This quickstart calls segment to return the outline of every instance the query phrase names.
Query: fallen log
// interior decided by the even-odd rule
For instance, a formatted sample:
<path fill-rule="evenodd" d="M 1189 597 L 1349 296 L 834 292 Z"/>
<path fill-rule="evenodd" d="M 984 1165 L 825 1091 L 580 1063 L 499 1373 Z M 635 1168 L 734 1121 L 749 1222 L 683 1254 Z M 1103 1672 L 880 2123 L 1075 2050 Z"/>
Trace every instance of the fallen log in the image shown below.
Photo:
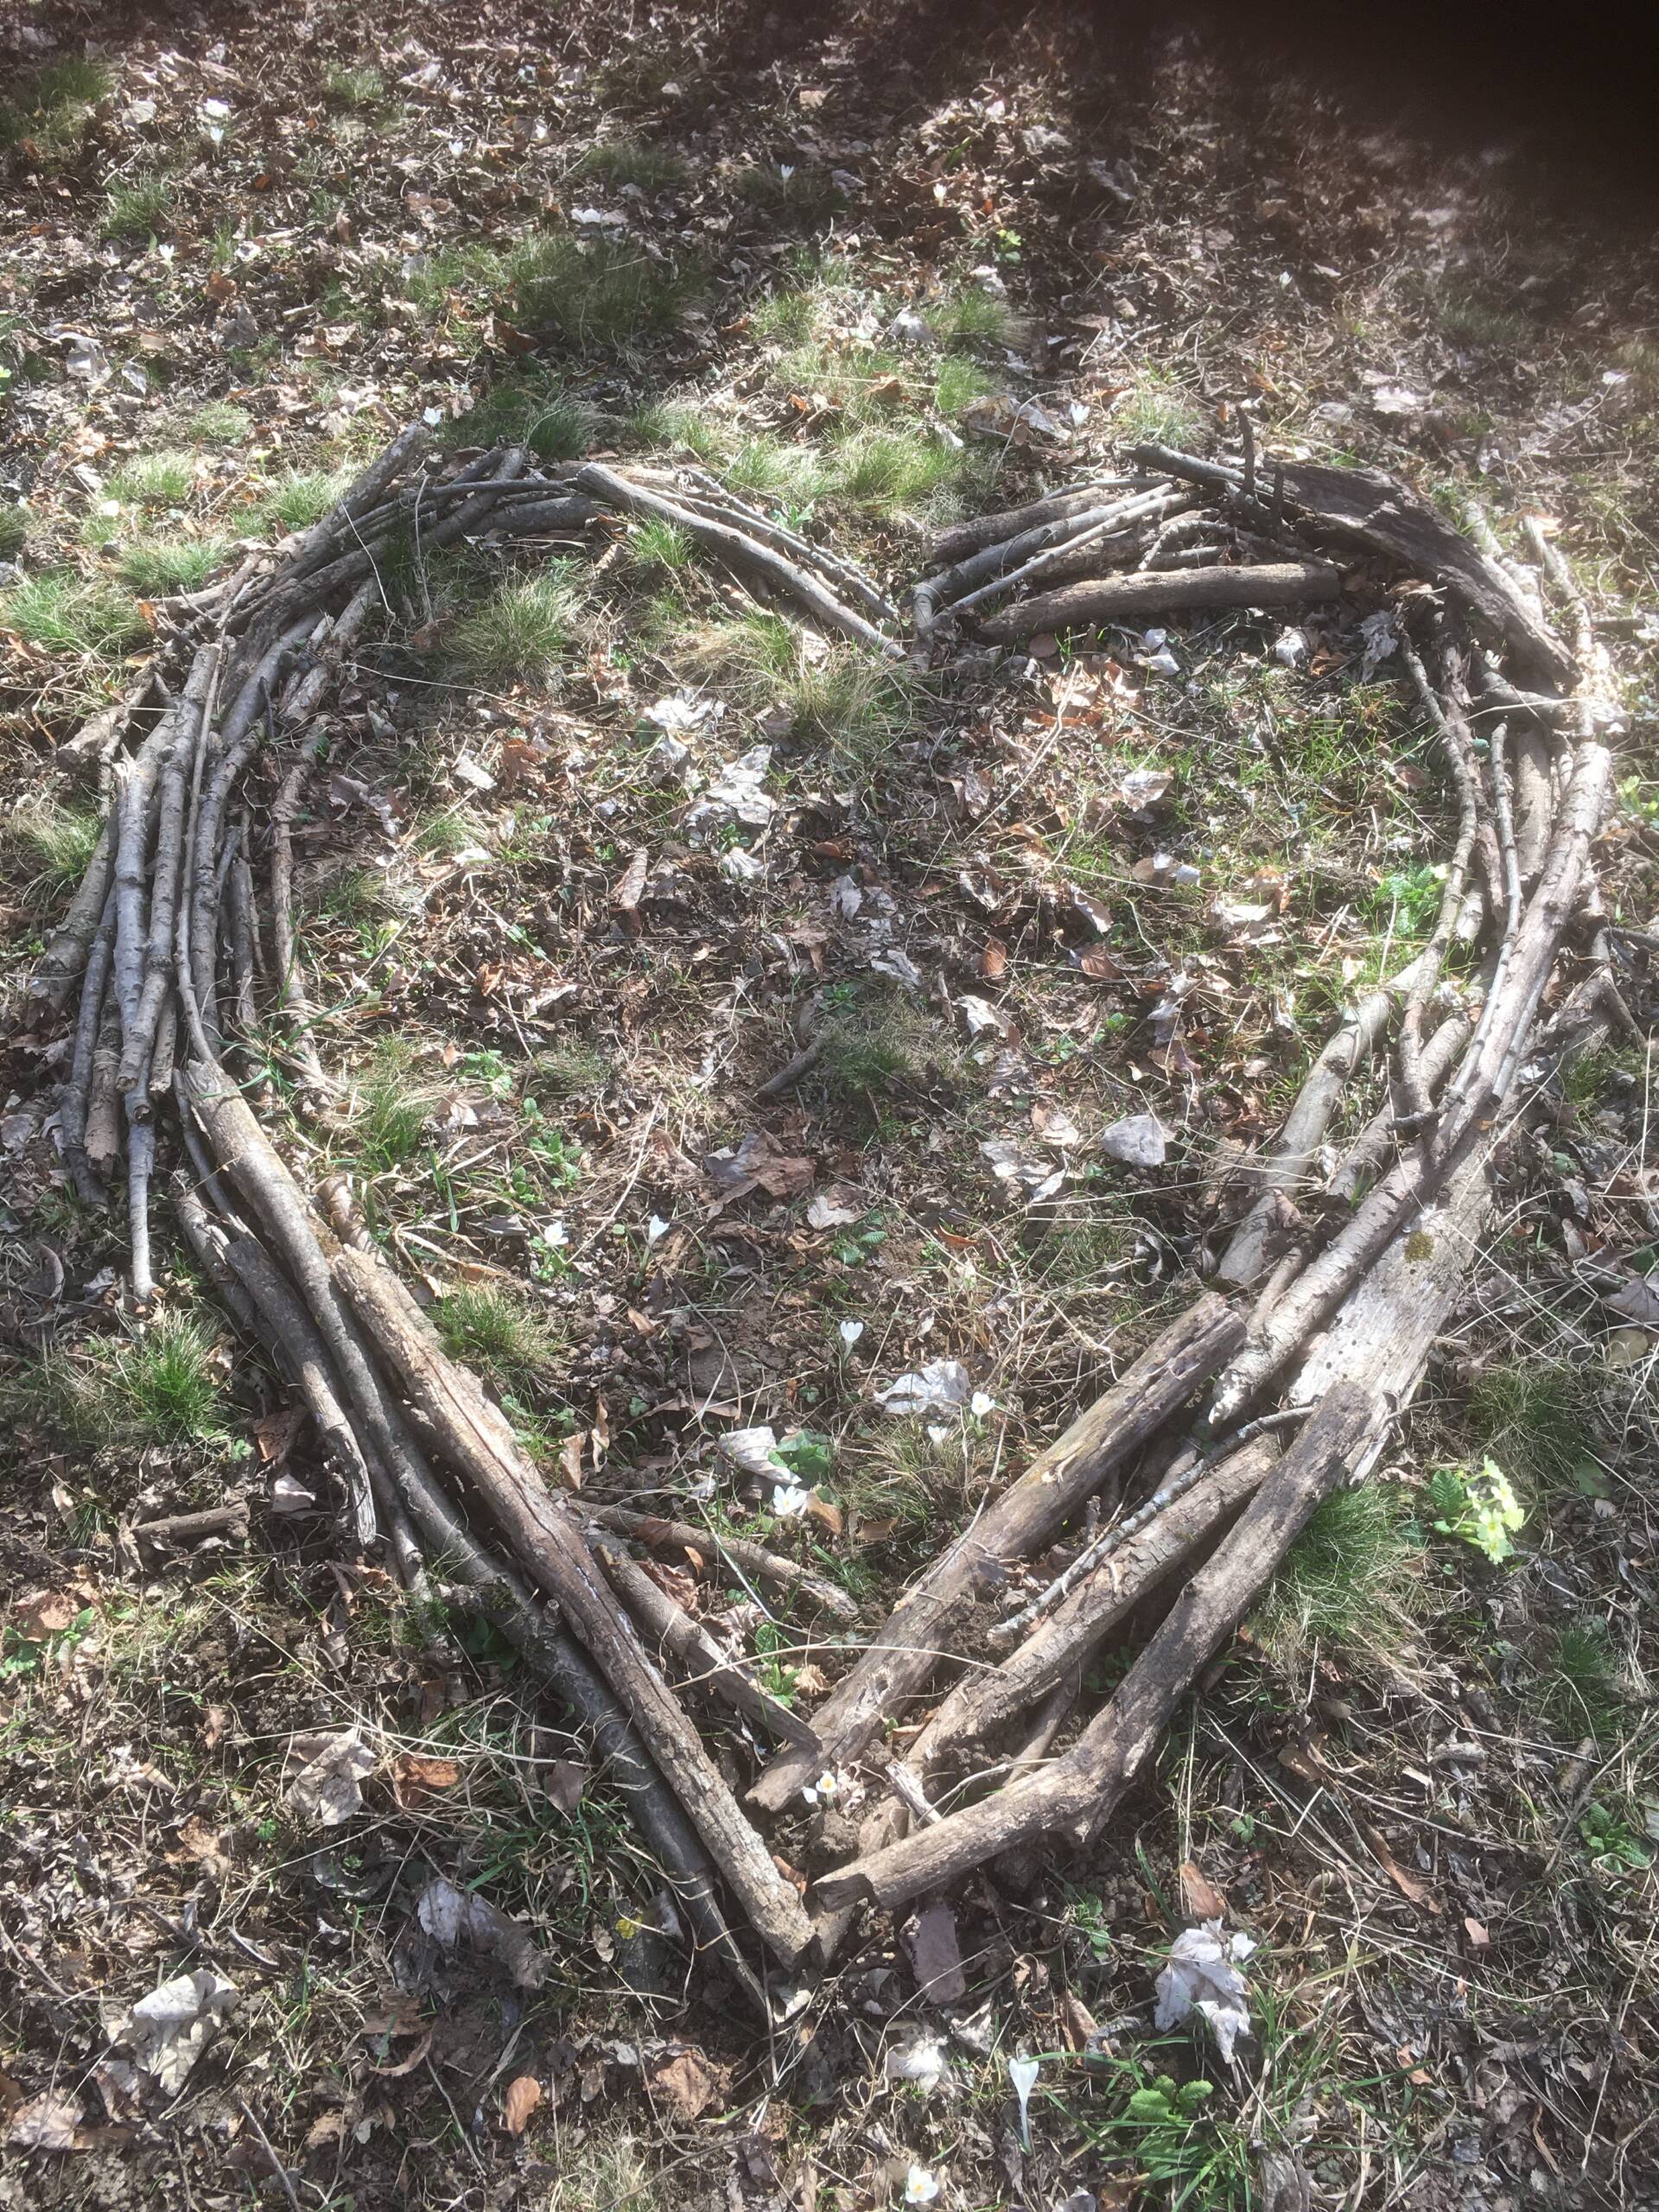
<path fill-rule="evenodd" d="M 1138 624 L 1157 615 L 1283 607 L 1328 601 L 1338 596 L 1341 579 L 1337 569 L 1324 562 L 1306 562 L 1173 571 L 1148 571 L 1077 583 L 1032 597 L 981 621 L 982 631 L 995 642 L 1018 642 L 1036 633 L 1100 624 Z"/>
<path fill-rule="evenodd" d="M 1243 1338 L 1243 1323 L 1221 1300 L 1211 1295 L 1173 1322 L 1109 1389 L 941 1555 L 905 1596 L 857 1663 L 812 1718 L 823 1745 L 823 1764 L 833 1768 L 855 1758 L 906 1695 L 921 1686 L 944 1654 L 940 1640 L 946 1621 L 986 1575 L 995 1575 L 1051 1539 L 1067 1518 L 1215 1374 Z M 817 1777 L 806 1760 L 787 1752 L 767 1769 L 749 1795 L 751 1802 L 778 1812 Z"/>

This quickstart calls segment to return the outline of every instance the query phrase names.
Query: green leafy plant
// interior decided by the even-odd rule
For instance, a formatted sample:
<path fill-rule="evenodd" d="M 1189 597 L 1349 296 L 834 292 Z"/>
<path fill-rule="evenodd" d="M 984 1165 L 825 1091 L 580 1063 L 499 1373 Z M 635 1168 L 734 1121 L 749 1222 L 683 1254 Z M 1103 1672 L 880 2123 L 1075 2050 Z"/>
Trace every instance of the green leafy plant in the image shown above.
<path fill-rule="evenodd" d="M 1579 1832 L 1592 1866 L 1602 1873 L 1618 1876 L 1643 1872 L 1653 1864 L 1654 1852 L 1647 1842 L 1641 1840 L 1631 1826 L 1624 1809 L 1611 1808 L 1599 1801 L 1592 1801 L 1585 1809 L 1579 1821 Z"/>
<path fill-rule="evenodd" d="M 1494 1565 L 1502 1565 L 1514 1554 L 1513 1534 L 1523 1526 L 1527 1516 L 1507 1477 L 1491 1459 L 1487 1458 L 1475 1472 L 1448 1467 L 1435 1470 L 1428 1484 L 1429 1501 L 1434 1515 L 1433 1526 L 1438 1533 L 1462 1540 L 1478 1550 Z"/>
<path fill-rule="evenodd" d="M 834 1458 L 832 1443 L 829 1437 L 807 1429 L 779 1443 L 770 1455 L 798 1484 L 809 1489 L 826 1480 L 833 1471 Z"/>

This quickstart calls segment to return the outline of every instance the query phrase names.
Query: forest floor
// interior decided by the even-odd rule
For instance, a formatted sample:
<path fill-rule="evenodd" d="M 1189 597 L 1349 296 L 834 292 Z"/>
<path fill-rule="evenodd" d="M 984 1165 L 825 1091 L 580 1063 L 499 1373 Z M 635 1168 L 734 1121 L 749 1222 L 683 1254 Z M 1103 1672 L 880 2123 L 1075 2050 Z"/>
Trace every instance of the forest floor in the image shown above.
<path fill-rule="evenodd" d="M 523 1688 L 488 1628 L 421 1610 L 343 1541 L 309 1436 L 175 1249 L 163 1245 L 159 1317 L 123 1307 L 124 1224 L 74 1201 L 54 1139 L 63 1038 L 10 1030 L 0 1090 L 0 1401 L 9 1463 L 0 1516 L 0 2204 L 817 2208 L 1510 2208 L 1659 2204 L 1655 1430 L 1659 1217 L 1648 1054 L 1598 1054 L 1504 1154 L 1498 1226 L 1379 1476 L 1327 1507 L 1097 1850 L 1002 1862 L 957 1898 L 961 1993 L 933 2002 L 901 1929 L 869 1919 L 794 2016 L 765 2035 L 681 1948 L 661 1883 L 583 1745 Z M 859 1631 L 680 1575 L 681 1591 L 803 1708 L 983 1491 L 1118 1373 L 1205 1271 L 1239 1158 L 1266 1138 L 1339 1009 L 1433 921 L 1451 806 L 1409 700 L 1342 607 L 1299 626 L 1246 615 L 897 674 L 746 607 L 672 531 L 622 532 L 596 569 L 467 552 L 388 581 L 399 618 L 361 658 L 298 842 L 307 986 L 344 1103 L 307 1116 L 272 1059 L 264 1106 L 296 1160 L 350 1173 L 372 1224 L 557 1481 L 798 1551 L 864 1606 Z M 1654 669 L 1659 561 L 1659 295 L 1642 226 L 1519 136 L 1459 147 L 1289 72 L 1243 73 L 1196 34 L 1109 39 L 1087 10 L 706 12 L 297 3 L 258 10 L 0 13 L 0 938 L 19 982 L 87 856 L 91 791 L 54 748 L 141 669 L 162 598 L 327 508 L 345 475 L 414 419 L 456 448 L 524 435 L 541 454 L 690 455 L 851 550 L 903 600 L 934 527 L 1087 474 L 1135 438 L 1260 447 L 1388 467 L 1451 513 L 1543 514 L 1591 594 L 1628 712 L 1618 810 L 1599 849 L 1609 908 L 1644 926 L 1659 906 Z M 1250 2031 L 1229 2064 L 1197 2026 L 1153 2027 L 1153 1981 L 1183 1925 L 1214 1915 L 1249 1937 Z M 233 1986 L 216 2028 L 146 2090 L 131 2069 L 132 2005 L 199 1969 Z M 1433 1477 L 1493 1460 L 1526 1514 L 1502 1563 L 1445 1521 Z M 429 1907 L 446 1878 L 516 1920 L 532 1958 L 444 1948 Z M 317 1739 L 354 1731 L 366 1757 L 337 1823 L 290 1785 Z M 131 1525 L 235 1497 L 250 1522 L 190 1549 L 144 1547 Z M 939 1360 L 966 1370 L 970 1404 L 899 1418 L 875 1393 Z M 846 1836 L 828 1799 L 780 1826 L 777 1847 L 809 1874 Z M 1161 1165 L 1114 1160 L 1100 1132 L 1141 1115 L 1163 1126 Z M 719 1439 L 766 1424 L 783 1464 L 737 1465 Z M 818 1057 L 787 1090 L 759 1095 L 809 1039 Z M 1025 2120 L 1007 2065 L 1038 2063 Z"/>

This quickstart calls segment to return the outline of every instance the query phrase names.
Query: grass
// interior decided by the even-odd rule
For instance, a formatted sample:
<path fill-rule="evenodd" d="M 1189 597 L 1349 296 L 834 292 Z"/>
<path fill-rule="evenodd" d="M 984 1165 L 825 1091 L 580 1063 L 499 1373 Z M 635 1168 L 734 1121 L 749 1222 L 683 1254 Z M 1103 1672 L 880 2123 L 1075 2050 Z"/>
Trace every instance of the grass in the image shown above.
<path fill-rule="evenodd" d="M 1149 364 L 1141 369 L 1134 385 L 1116 401 L 1111 424 L 1115 435 L 1122 443 L 1154 442 L 1179 447 L 1189 444 L 1202 433 L 1202 419 L 1196 404 L 1181 383 L 1166 370 Z"/>
<path fill-rule="evenodd" d="M 21 503 L 0 504 L 0 559 L 12 559 L 22 550 L 28 537 L 29 509 Z"/>
<path fill-rule="evenodd" d="M 672 400 L 651 404 L 637 410 L 626 423 L 625 435 L 628 445 L 654 450 L 683 448 L 705 463 L 718 464 L 726 454 L 729 442 L 720 422 L 704 407 L 691 401 Z"/>
<path fill-rule="evenodd" d="M 691 270 L 653 259 L 640 245 L 603 238 L 587 245 L 567 234 L 528 238 L 508 254 L 504 270 L 514 317 L 543 336 L 560 340 L 573 347 L 626 352 L 670 330 L 696 293 L 699 280 Z"/>
<path fill-rule="evenodd" d="M 523 444 L 543 460 L 561 461 L 582 457 L 592 442 L 593 424 L 591 411 L 552 385 L 510 378 L 494 386 L 451 424 L 448 435 L 453 443 L 486 446 L 510 442 Z"/>
<path fill-rule="evenodd" d="M 916 678 L 906 671 L 874 659 L 859 647 L 809 639 L 776 615 L 754 614 L 716 625 L 685 640 L 684 653 L 696 670 L 736 704 L 754 709 L 780 706 L 790 715 L 789 735 L 799 742 L 822 746 L 843 769 L 866 772 L 911 724 L 920 696 Z"/>
<path fill-rule="evenodd" d="M 1016 342 L 1020 334 L 1020 321 L 1006 301 L 979 285 L 964 284 L 954 287 L 925 310 L 925 319 L 943 346 L 964 347 L 1005 346 Z"/>
<path fill-rule="evenodd" d="M 1422 1591 L 1422 1548 L 1410 1527 L 1407 1503 L 1398 1488 L 1374 1481 L 1333 1494 L 1322 1503 L 1271 1584 L 1253 1620 L 1254 1634 L 1279 1665 L 1291 1670 L 1317 1651 L 1335 1649 L 1354 1656 L 1395 1651 L 1408 1635 Z"/>
<path fill-rule="evenodd" d="M 99 1339 L 74 1355 L 49 1355 L 29 1376 L 23 1387 L 28 1411 L 55 1429 L 88 1443 L 135 1450 L 214 1440 L 222 1434 L 223 1392 L 215 1361 L 213 1332 L 201 1322 L 186 1315 L 163 1314 L 143 1335 L 123 1339 Z"/>
<path fill-rule="evenodd" d="M 633 565 L 648 575 L 679 575 L 696 566 L 698 552 L 694 540 L 677 524 L 653 518 L 632 525 L 628 533 L 628 551 Z"/>
<path fill-rule="evenodd" d="M 824 1079 L 835 1089 L 851 1096 L 878 1093 L 901 1084 L 918 1084 L 934 1074 L 958 1072 L 963 1058 L 956 1039 L 939 1020 L 900 989 L 870 990 L 850 987 L 845 1003 L 830 1007 L 820 1033 L 824 1043 L 819 1064 Z"/>
<path fill-rule="evenodd" d="M 289 469 L 276 480 L 261 510 L 268 527 L 278 524 L 289 531 L 307 529 L 324 517 L 344 492 L 352 478 L 348 470 L 302 472 Z"/>
<path fill-rule="evenodd" d="M 435 1085 L 414 1074 L 414 1048 L 403 1038 L 388 1038 L 376 1049 L 357 1085 L 357 1105 L 352 1125 L 357 1156 L 365 1173 L 377 1175 L 393 1173 L 405 1166 L 425 1141 L 426 1123 L 439 1095 Z"/>
<path fill-rule="evenodd" d="M 685 161 L 677 150 L 655 140 L 629 136 L 594 144 L 579 158 L 575 173 L 577 176 L 594 178 L 614 188 L 632 186 L 643 192 L 664 191 L 684 184 L 689 174 Z"/>
<path fill-rule="evenodd" d="M 543 1313 L 518 1294 L 489 1286 L 467 1286 L 451 1292 L 439 1301 L 433 1315 L 445 1349 L 451 1357 L 477 1369 L 499 1391 L 518 1389 L 556 1365 L 566 1348 Z"/>
<path fill-rule="evenodd" d="M 533 1063 L 533 1087 L 555 1097 L 594 1095 L 611 1080 L 613 1070 L 608 1058 L 579 1039 L 568 1039 L 542 1049 Z"/>
<path fill-rule="evenodd" d="M 33 870 L 27 887 L 30 900 L 45 906 L 55 906 L 79 884 L 102 834 L 103 818 L 95 808 L 67 806 L 40 798 L 4 819 L 3 843 Z"/>
<path fill-rule="evenodd" d="M 387 85 L 383 73 L 378 67 L 330 65 L 324 72 L 323 86 L 326 98 L 332 105 L 350 109 L 372 109 L 385 101 Z"/>
<path fill-rule="evenodd" d="M 576 613 L 582 601 L 581 566 L 572 560 L 550 563 L 537 573 L 503 583 L 460 620 L 451 634 L 450 647 L 458 669 L 470 682 L 493 689 L 543 679 L 575 638 Z"/>
<path fill-rule="evenodd" d="M 118 564 L 124 582 L 139 596 L 148 599 L 200 588 L 223 563 L 230 550 L 228 541 L 179 537 L 137 540 L 124 550 Z"/>
<path fill-rule="evenodd" d="M 0 597 L 0 629 L 9 629 L 28 642 L 49 651 L 92 657 L 113 656 L 148 635 L 142 615 L 130 598 L 103 584 L 89 582 L 67 571 L 52 571 L 26 579 Z"/>
<path fill-rule="evenodd" d="M 1470 1418 L 1483 1448 L 1509 1475 L 1533 1489 L 1570 1485 L 1587 1458 L 1589 1392 L 1583 1379 L 1561 1363 L 1516 1363 L 1489 1366 L 1476 1378 L 1470 1393 Z"/>
<path fill-rule="evenodd" d="M 1624 1702 L 1617 1651 L 1605 1623 L 1589 1618 L 1559 1630 L 1544 1678 L 1542 1702 L 1546 1714 L 1564 1737 L 1576 1741 L 1586 1736 L 1601 1744 L 1615 1739 L 1620 1732 Z"/>
<path fill-rule="evenodd" d="M 158 172 L 147 170 L 128 180 L 112 179 L 105 186 L 106 210 L 100 231 L 105 238 L 143 240 L 156 236 L 164 226 L 171 195 L 170 181 Z"/>
<path fill-rule="evenodd" d="M 176 507 L 188 498 L 196 483 L 196 464 L 192 455 L 170 449 L 130 458 L 106 481 L 105 495 L 124 505 L 150 510 Z"/>
<path fill-rule="evenodd" d="M 963 473 L 964 454 L 932 439 L 918 428 L 900 429 L 858 430 L 830 447 L 825 462 L 825 495 L 870 512 L 888 515 L 924 508 L 942 488 L 955 482 Z"/>
<path fill-rule="evenodd" d="M 0 149 L 29 142 L 48 151 L 61 149 L 79 131 L 89 110 L 109 93 L 114 83 L 113 72 L 104 63 L 71 56 L 47 64 L 24 79 L 11 97 L 0 102 Z"/>
<path fill-rule="evenodd" d="M 740 170 L 734 180 L 734 189 L 757 211 L 774 221 L 818 221 L 842 206 L 842 194 L 828 171 L 810 164 L 752 164 Z"/>
<path fill-rule="evenodd" d="M 252 428 L 253 418 L 247 410 L 226 400 L 209 400 L 195 409 L 187 423 L 184 434 L 198 445 L 217 445 L 238 443 L 247 438 Z"/>

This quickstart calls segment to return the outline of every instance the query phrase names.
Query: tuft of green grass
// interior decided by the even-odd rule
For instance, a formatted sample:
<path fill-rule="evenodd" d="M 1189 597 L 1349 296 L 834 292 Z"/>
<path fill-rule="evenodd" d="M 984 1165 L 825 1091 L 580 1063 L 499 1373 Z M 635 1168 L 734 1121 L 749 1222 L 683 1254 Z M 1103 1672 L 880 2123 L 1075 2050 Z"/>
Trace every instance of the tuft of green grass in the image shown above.
<path fill-rule="evenodd" d="M 941 299 L 925 308 L 925 319 L 942 345 L 958 347 L 999 346 L 1015 343 L 1020 333 L 1020 321 L 1006 300 L 979 285 L 965 283 L 949 289 Z"/>
<path fill-rule="evenodd" d="M 142 615 L 130 598 L 104 585 L 88 582 L 67 571 L 50 571 L 22 581 L 0 597 L 0 629 L 10 629 L 26 641 L 50 651 L 97 657 L 113 656 L 148 635 Z"/>
<path fill-rule="evenodd" d="M 0 559 L 13 559 L 22 551 L 27 540 L 29 510 L 23 503 L 0 504 Z"/>
<path fill-rule="evenodd" d="M 505 442 L 522 443 L 543 460 L 560 461 L 581 458 L 593 441 L 593 420 L 590 411 L 579 402 L 564 396 L 556 386 L 510 378 L 494 386 L 450 425 L 448 435 L 453 443 L 486 446 Z"/>
<path fill-rule="evenodd" d="M 534 1087 L 555 1097 L 590 1096 L 609 1082 L 613 1071 L 611 1061 L 586 1042 L 571 1037 L 545 1047 L 537 1055 L 533 1066 Z"/>
<path fill-rule="evenodd" d="M 406 1164 L 424 1142 L 427 1121 L 439 1096 L 436 1086 L 415 1073 L 413 1048 L 403 1039 L 385 1039 L 375 1051 L 357 1085 L 357 1103 L 353 1125 L 358 1156 L 366 1173 L 391 1173 Z"/>
<path fill-rule="evenodd" d="M 825 459 L 825 495 L 887 516 L 925 507 L 933 496 L 963 474 L 963 454 L 934 440 L 918 428 L 856 430 L 830 447 Z"/>
<path fill-rule="evenodd" d="M 826 474 L 823 456 L 814 448 L 763 435 L 742 438 L 731 451 L 721 471 L 726 480 L 737 492 L 750 495 L 773 495 L 785 499 L 798 514 L 810 507 L 824 489 Z"/>
<path fill-rule="evenodd" d="M 29 1376 L 24 1392 L 28 1411 L 46 1425 L 88 1444 L 137 1450 L 217 1439 L 222 1433 L 223 1394 L 214 1356 L 215 1336 L 202 1322 L 187 1316 L 164 1313 L 141 1335 L 121 1340 L 100 1339 L 73 1354 L 50 1354 Z"/>
<path fill-rule="evenodd" d="M 156 237 L 164 226 L 172 191 L 168 180 L 157 171 L 145 171 L 128 179 L 111 178 L 105 185 L 106 211 L 100 228 L 103 237 L 112 239 L 143 239 Z"/>
<path fill-rule="evenodd" d="M 631 527 L 628 535 L 628 552 L 633 565 L 646 575 L 679 575 L 696 565 L 697 551 L 695 541 L 677 525 L 652 517 Z"/>
<path fill-rule="evenodd" d="M 177 506 L 189 497 L 196 481 L 196 465 L 192 456 L 178 451 L 167 450 L 132 457 L 107 480 L 105 494 L 123 505 L 150 510 Z"/>
<path fill-rule="evenodd" d="M 1357 1656 L 1397 1652 L 1408 1635 L 1422 1593 L 1423 1548 L 1412 1528 L 1406 1502 L 1397 1488 L 1375 1481 L 1335 1493 L 1321 1503 L 1269 1586 L 1251 1624 L 1258 1641 L 1281 1668 L 1293 1669 L 1317 1649 L 1338 1649 Z"/>
<path fill-rule="evenodd" d="M 913 720 L 920 694 L 917 678 L 906 669 L 874 660 L 860 647 L 808 639 L 775 614 L 755 613 L 712 626 L 686 640 L 683 649 L 691 665 L 736 703 L 753 709 L 779 705 L 790 715 L 789 734 L 798 741 L 823 746 L 841 768 L 868 772 Z"/>
<path fill-rule="evenodd" d="M 842 195 L 829 171 L 810 163 L 756 163 L 741 169 L 733 181 L 735 192 L 772 220 L 819 221 L 842 206 Z"/>
<path fill-rule="evenodd" d="M 123 580 L 136 593 L 147 599 L 198 589 L 224 562 L 230 550 L 228 541 L 180 537 L 137 540 L 124 550 L 119 564 Z"/>
<path fill-rule="evenodd" d="M 457 666 L 469 680 L 482 686 L 497 687 L 543 679 L 573 639 L 581 599 L 582 565 L 572 560 L 551 563 L 535 575 L 505 582 L 458 621 L 451 635 L 450 645 Z"/>
<path fill-rule="evenodd" d="M 628 420 L 624 431 L 628 445 L 649 450 L 683 448 L 706 463 L 719 463 L 726 451 L 728 441 L 721 423 L 705 408 L 690 401 L 656 402 L 636 411 Z"/>
<path fill-rule="evenodd" d="M 279 524 L 289 531 L 306 530 L 324 517 L 346 488 L 352 478 L 348 470 L 302 472 L 289 469 L 276 480 L 263 507 L 268 527 Z"/>
<path fill-rule="evenodd" d="M 697 292 L 698 280 L 690 270 L 655 260 L 639 243 L 601 238 L 587 245 L 566 234 L 528 238 L 507 255 L 505 269 L 514 318 L 536 330 L 576 347 L 622 351 L 671 328 Z"/>
<path fill-rule="evenodd" d="M 197 445 L 219 445 L 239 443 L 247 437 L 252 428 L 252 417 L 247 410 L 226 400 L 210 400 L 197 407 L 189 418 L 184 433 Z"/>
<path fill-rule="evenodd" d="M 567 1349 L 543 1313 L 518 1293 L 492 1286 L 466 1286 L 440 1299 L 433 1315 L 446 1352 L 454 1359 L 476 1369 L 499 1391 L 521 1389 L 557 1365 Z"/>
<path fill-rule="evenodd" d="M 1134 385 L 1116 401 L 1111 424 L 1116 436 L 1125 444 L 1150 442 L 1179 447 L 1190 444 L 1200 433 L 1201 421 L 1197 404 L 1186 390 L 1168 371 L 1148 364 L 1142 368 Z"/>
<path fill-rule="evenodd" d="M 1584 1378 L 1564 1363 L 1539 1361 L 1489 1366 L 1478 1376 L 1470 1392 L 1470 1417 L 1485 1452 L 1531 1489 L 1571 1484 L 1586 1459 L 1591 1391 Z"/>
<path fill-rule="evenodd" d="M 963 1063 L 961 1047 L 953 1033 L 930 1011 L 900 988 L 850 988 L 845 1002 L 830 1005 L 819 1033 L 823 1044 L 819 1064 L 822 1079 L 831 1089 L 850 1096 L 865 1096 L 960 1074 Z"/>
<path fill-rule="evenodd" d="M 633 186 L 644 192 L 664 191 L 684 184 L 689 174 L 683 157 L 674 149 L 655 140 L 630 136 L 599 143 L 588 149 L 576 163 L 575 175 L 597 179 L 614 188 Z"/>
<path fill-rule="evenodd" d="M 36 798 L 5 818 L 0 827 L 5 847 L 32 871 L 26 887 L 31 902 L 50 907 L 57 905 L 80 882 L 102 834 L 103 820 L 97 809 L 61 804 L 47 798 Z"/>
<path fill-rule="evenodd" d="M 1619 1733 L 1624 1704 L 1618 1656 L 1605 1622 L 1588 1618 L 1560 1630 L 1545 1675 L 1543 1700 L 1545 1713 L 1563 1735 L 1576 1741 L 1587 1735 L 1599 1744 L 1613 1740 Z"/>
<path fill-rule="evenodd" d="M 41 67 L 23 79 L 10 98 L 0 101 L 0 149 L 30 142 L 48 151 L 59 150 L 78 134 L 91 108 L 109 94 L 114 81 L 113 73 L 105 63 L 70 55 Z"/>
<path fill-rule="evenodd" d="M 372 109 L 385 100 L 386 85 L 384 74 L 378 67 L 330 65 L 324 72 L 324 94 L 331 105 L 351 109 Z"/>

